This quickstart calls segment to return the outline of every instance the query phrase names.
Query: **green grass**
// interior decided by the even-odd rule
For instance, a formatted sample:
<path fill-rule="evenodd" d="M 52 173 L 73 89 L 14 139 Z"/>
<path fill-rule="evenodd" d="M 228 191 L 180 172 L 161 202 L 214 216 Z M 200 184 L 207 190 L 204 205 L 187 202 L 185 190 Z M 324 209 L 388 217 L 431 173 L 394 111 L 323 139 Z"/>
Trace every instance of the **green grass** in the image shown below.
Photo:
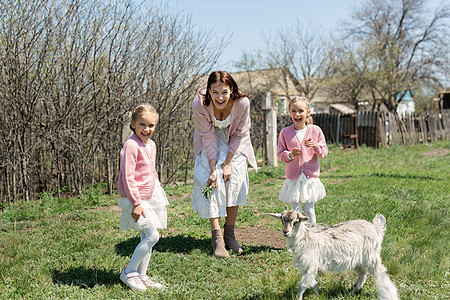
<path fill-rule="evenodd" d="M 267 242 L 244 242 L 245 254 L 227 259 L 217 259 L 211 254 L 209 221 L 202 219 L 192 212 L 189 195 L 192 186 L 167 187 L 166 192 L 170 199 L 168 229 L 160 231 L 161 237 L 153 252 L 149 270 L 149 275 L 169 286 L 166 291 L 149 291 L 141 294 L 125 288 L 118 278 L 122 267 L 128 262 L 139 239 L 137 232 L 120 231 L 118 227 L 119 212 L 111 205 L 118 205 L 118 195 L 102 195 L 100 185 L 90 189 L 81 197 L 60 199 L 44 193 L 37 201 L 6 207 L 0 215 L 0 299 L 198 299 L 295 299 L 300 271 L 294 268 L 291 254 L 283 247 L 274 247 L 270 242 L 281 235 L 279 221 L 266 216 L 266 212 L 280 212 L 284 206 L 276 199 L 284 179 L 284 167 L 282 163 L 278 168 L 263 167 L 258 173 L 250 172 L 250 190 L 247 206 L 241 208 L 238 218 L 237 235 L 245 231 L 265 230 Z M 357 151 L 340 149 L 331 145 L 328 157 L 321 161 L 321 179 L 325 186 L 328 196 L 316 204 L 317 221 L 332 224 L 352 219 L 363 218 L 371 221 L 376 213 L 382 213 L 387 219 L 387 229 L 382 248 L 383 261 L 398 288 L 400 299 L 450 299 L 449 270 L 449 211 L 450 177 L 449 142 L 439 142 L 431 145 L 400 146 L 381 149 L 362 148 Z M 319 275 L 320 296 L 316 297 L 311 290 L 305 294 L 305 299 L 376 299 L 374 279 L 370 276 L 360 295 L 352 297 L 349 293 L 356 277 L 351 271 L 340 274 L 327 273 Z"/>

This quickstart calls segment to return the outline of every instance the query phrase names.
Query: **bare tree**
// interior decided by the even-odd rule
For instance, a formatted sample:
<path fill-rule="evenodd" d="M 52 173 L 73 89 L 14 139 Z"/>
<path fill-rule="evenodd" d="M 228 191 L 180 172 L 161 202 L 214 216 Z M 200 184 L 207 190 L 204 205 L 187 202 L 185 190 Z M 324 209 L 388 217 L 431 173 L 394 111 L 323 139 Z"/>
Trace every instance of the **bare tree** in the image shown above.
<path fill-rule="evenodd" d="M 136 6 L 133 1 L 103 3 L 85 0 L 62 1 L 58 0 L 17 1 L 5 0 L 0 2 L 0 121 L 2 125 L 0 132 L 0 201 L 30 200 L 40 192 L 80 194 L 88 186 L 98 182 L 107 182 L 108 191 L 113 191 L 119 169 L 119 152 L 122 146 L 122 133 L 130 109 L 141 102 L 149 102 L 155 106 L 160 114 L 159 130 L 155 136 L 158 147 L 159 172 L 164 182 L 172 182 L 181 178 L 186 180 L 187 169 L 192 161 L 192 128 L 190 121 L 190 102 L 196 91 L 199 78 L 210 70 L 221 52 L 207 43 L 211 37 L 206 33 L 196 30 L 191 20 L 180 15 L 173 16 L 163 7 L 151 7 Z"/>
<path fill-rule="evenodd" d="M 151 19 L 144 31 L 150 33 L 142 42 L 142 56 L 139 60 L 141 70 L 138 94 L 142 95 L 142 99 L 153 104 L 160 115 L 160 121 L 154 137 L 157 146 L 159 167 L 158 171 L 161 179 L 166 183 L 175 181 L 180 178 L 187 180 L 188 171 L 193 165 L 193 150 L 192 146 L 193 134 L 191 107 L 193 97 L 200 87 L 200 80 L 206 70 L 210 70 L 222 51 L 210 48 L 213 37 L 207 32 L 197 33 L 190 18 L 179 15 L 170 15 L 160 13 Z M 222 40 L 216 41 L 217 49 L 223 49 Z M 143 19 L 150 19 L 148 15 Z"/>
<path fill-rule="evenodd" d="M 291 97 L 289 88 L 287 78 L 280 68 L 271 69 L 267 67 L 267 61 L 260 51 L 244 53 L 239 61 L 235 62 L 235 67 L 242 72 L 233 73 L 233 75 L 240 88 L 246 92 L 250 99 L 252 108 L 251 113 L 252 122 L 251 133 L 252 143 L 256 151 L 262 150 L 265 157 L 267 158 L 266 140 L 265 109 L 266 98 L 268 97 L 275 103 L 279 98 L 283 97 L 288 99 Z"/>
<path fill-rule="evenodd" d="M 369 58 L 366 52 L 346 46 L 347 45 L 336 42 L 336 46 L 330 53 L 330 75 L 323 88 L 330 96 L 339 99 L 343 102 L 348 102 L 358 110 L 359 104 L 364 96 L 365 86 L 368 80 L 367 75 Z"/>
<path fill-rule="evenodd" d="M 321 29 L 311 25 L 303 26 L 298 20 L 294 30 L 290 29 L 281 30 L 273 40 L 269 38 L 267 41 L 269 64 L 270 67 L 280 67 L 285 78 L 289 78 L 293 83 L 298 93 L 312 100 L 324 81 L 328 76 L 330 70 L 327 62 L 328 56 L 328 46 Z"/>
<path fill-rule="evenodd" d="M 380 99 L 390 111 L 395 111 L 397 106 L 397 99 L 401 99 L 407 90 L 413 90 L 422 85 L 436 84 L 440 82 L 443 68 L 448 68 L 449 62 L 449 40 L 450 28 L 448 21 L 450 14 L 450 6 L 442 4 L 431 15 L 426 13 L 424 0 L 367 0 L 355 10 L 351 20 L 345 24 L 346 43 L 356 44 L 359 51 L 364 51 L 370 58 L 367 67 L 367 80 L 366 85 L 375 100 Z"/>

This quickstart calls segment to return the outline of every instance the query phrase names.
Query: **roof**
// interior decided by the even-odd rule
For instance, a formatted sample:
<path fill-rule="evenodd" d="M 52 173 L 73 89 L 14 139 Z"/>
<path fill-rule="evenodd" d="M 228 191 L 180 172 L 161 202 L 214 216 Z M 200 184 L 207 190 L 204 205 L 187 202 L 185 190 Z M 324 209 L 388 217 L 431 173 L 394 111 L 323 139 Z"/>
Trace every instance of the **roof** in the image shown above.
<path fill-rule="evenodd" d="M 337 104 L 330 104 L 330 113 L 333 111 L 331 110 L 335 110 L 343 114 L 349 114 L 357 112 L 354 109 L 350 108 L 347 106 L 343 104 L 335 103 Z"/>
<path fill-rule="evenodd" d="M 439 94 L 445 94 L 450 93 L 450 87 L 448 87 L 444 88 L 444 89 L 437 92 Z"/>
<path fill-rule="evenodd" d="M 398 103 L 400 100 L 405 101 L 412 101 L 413 99 L 413 92 L 409 90 L 405 90 L 407 91 L 404 91 L 397 93 L 396 100 Z"/>
<path fill-rule="evenodd" d="M 290 79 L 285 79 L 282 73 L 281 68 L 276 68 L 272 69 L 268 69 L 248 71 L 237 72 L 231 74 L 237 83 L 240 88 L 245 91 L 256 89 L 267 90 L 274 94 L 279 95 L 283 95 L 289 98 L 293 96 L 298 94 L 294 86 L 294 85 Z"/>
<path fill-rule="evenodd" d="M 253 89 L 268 90 L 272 93 L 279 96 L 289 98 L 300 95 L 299 94 L 291 80 L 283 75 L 281 68 L 274 68 L 272 69 L 268 69 L 248 71 L 238 72 L 231 74 L 240 88 L 246 92 Z M 311 100 L 311 103 L 327 103 L 336 102 L 338 99 L 331 99 L 324 90 L 319 89 Z"/>
<path fill-rule="evenodd" d="M 294 84 L 289 78 L 284 76 L 281 68 L 271 68 L 273 69 L 268 69 L 245 71 L 230 73 L 233 77 L 238 85 L 238 87 L 247 93 L 251 93 L 251 91 L 256 91 L 265 93 L 269 91 L 277 98 L 284 97 L 289 99 L 300 94 L 295 88 Z M 328 94 L 326 90 L 319 89 L 311 100 L 311 104 L 316 103 L 346 103 L 346 101 Z M 202 80 L 205 87 L 208 76 L 205 76 Z"/>

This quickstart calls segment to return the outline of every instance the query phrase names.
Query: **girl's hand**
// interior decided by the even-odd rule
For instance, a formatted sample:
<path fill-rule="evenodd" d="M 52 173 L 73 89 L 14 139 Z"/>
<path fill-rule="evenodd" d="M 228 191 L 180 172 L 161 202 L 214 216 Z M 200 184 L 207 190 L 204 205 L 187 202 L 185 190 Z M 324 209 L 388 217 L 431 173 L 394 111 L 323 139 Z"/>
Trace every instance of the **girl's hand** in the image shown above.
<path fill-rule="evenodd" d="M 300 148 L 293 148 L 291 151 L 291 153 L 289 155 L 292 160 L 295 156 L 301 156 L 302 152 Z"/>
<path fill-rule="evenodd" d="M 309 147 L 317 148 L 317 144 L 316 141 L 312 140 L 314 139 L 309 138 L 309 139 L 305 141 L 305 145 Z"/>
<path fill-rule="evenodd" d="M 230 180 L 231 175 L 232 171 L 231 164 L 225 164 L 225 163 L 222 165 L 223 175 L 224 180 L 226 183 L 229 179 Z"/>
<path fill-rule="evenodd" d="M 209 178 L 207 182 L 207 186 L 211 186 L 213 188 L 217 187 L 216 186 L 217 177 L 216 170 L 215 170 L 213 171 L 212 171 Z"/>
<path fill-rule="evenodd" d="M 141 205 L 139 204 L 135 206 L 134 206 L 131 214 L 132 218 L 137 222 L 141 215 L 145 218 L 146 217 L 143 209 Z"/>

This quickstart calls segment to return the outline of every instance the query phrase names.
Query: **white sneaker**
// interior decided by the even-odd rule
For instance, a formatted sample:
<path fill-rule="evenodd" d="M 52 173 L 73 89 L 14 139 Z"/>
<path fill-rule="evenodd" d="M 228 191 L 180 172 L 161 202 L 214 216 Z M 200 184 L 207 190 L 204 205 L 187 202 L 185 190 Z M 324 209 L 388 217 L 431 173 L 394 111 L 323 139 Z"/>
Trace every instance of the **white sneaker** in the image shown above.
<path fill-rule="evenodd" d="M 165 286 L 159 283 L 153 281 L 146 275 L 140 275 L 141 280 L 144 284 L 146 287 L 160 289 L 164 289 L 165 287 Z"/>
<path fill-rule="evenodd" d="M 134 290 L 142 291 L 143 292 L 147 290 L 146 286 L 145 285 L 141 279 L 139 273 L 135 272 L 127 273 L 125 273 L 125 268 L 124 268 L 120 275 L 120 278 L 122 282 L 123 282 L 129 287 Z"/>

